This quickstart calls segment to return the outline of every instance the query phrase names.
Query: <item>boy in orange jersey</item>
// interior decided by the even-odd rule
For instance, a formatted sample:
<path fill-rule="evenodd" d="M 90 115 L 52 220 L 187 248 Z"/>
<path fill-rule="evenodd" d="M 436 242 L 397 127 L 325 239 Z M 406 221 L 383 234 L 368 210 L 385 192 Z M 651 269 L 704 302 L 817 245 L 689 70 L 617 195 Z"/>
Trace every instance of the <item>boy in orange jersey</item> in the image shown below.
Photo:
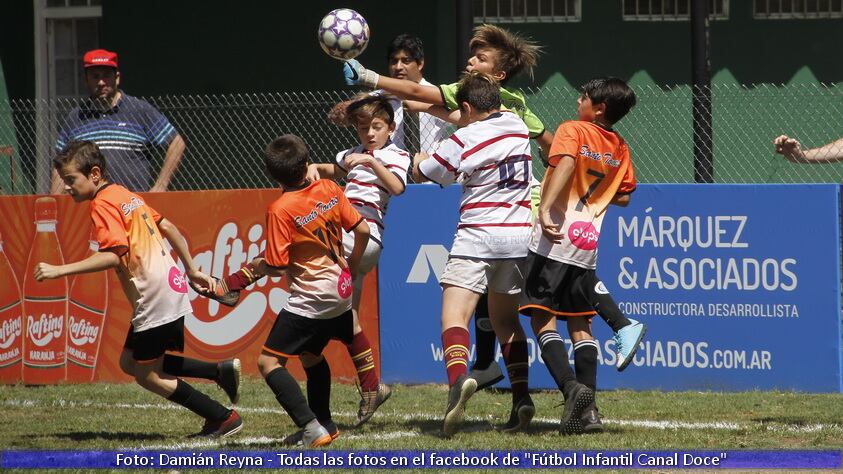
<path fill-rule="evenodd" d="M 519 311 L 529 316 L 547 367 L 566 400 L 560 430 L 565 434 L 603 431 L 595 403 L 597 347 L 591 332 L 591 317 L 608 313 L 612 319 L 627 322 L 618 332 L 633 354 L 645 332 L 645 327 L 636 321 L 627 319 L 619 310 L 595 272 L 598 238 L 608 204 L 626 206 L 636 186 L 634 171 L 626 142 L 612 127 L 636 104 L 636 96 L 623 80 L 613 78 L 598 78 L 585 84 L 578 102 L 578 121 L 566 121 L 557 130 L 550 150 L 548 174 L 545 179 L 527 262 L 525 284 Z M 576 374 L 571 370 L 563 341 L 556 329 L 556 318 L 565 319 L 574 347 Z"/>
<path fill-rule="evenodd" d="M 228 409 L 180 379 L 179 375 L 217 380 L 235 403 L 239 381 L 239 361 L 229 361 L 219 364 L 165 354 L 165 351 L 184 351 L 184 317 L 191 313 L 186 282 L 166 248 L 163 239 L 167 239 L 186 268 L 188 280 L 199 286 L 213 286 L 213 280 L 196 268 L 182 235 L 174 225 L 146 204 L 139 196 L 116 184 L 106 181 L 106 161 L 95 143 L 86 141 L 73 141 L 53 160 L 54 167 L 63 181 L 65 189 L 76 202 L 90 201 L 91 216 L 100 251 L 83 260 L 59 266 L 42 263 L 35 265 L 34 276 L 38 281 L 76 274 L 115 268 L 126 295 L 133 307 L 132 323 L 120 359 L 120 367 L 142 387 L 187 408 L 205 419 L 205 424 L 198 436 L 225 437 L 241 431 L 243 423 L 236 411 Z"/>
<path fill-rule="evenodd" d="M 357 273 L 369 240 L 369 227 L 335 182 L 323 179 L 311 181 L 306 178 L 309 152 L 303 140 L 295 135 L 282 135 L 269 144 L 265 153 L 265 162 L 268 173 L 282 188 L 283 194 L 269 206 L 267 213 L 267 244 L 264 257 L 251 262 L 258 274 L 270 276 L 288 276 L 290 296 L 271 329 L 258 360 L 259 369 L 276 398 L 300 430 L 284 440 L 284 444 L 299 444 L 305 447 L 316 447 L 330 444 L 339 434 L 330 410 L 331 371 L 321 352 L 332 338 L 348 345 L 352 341 L 354 328 L 352 309 L 353 280 Z M 307 399 L 285 366 L 289 357 L 299 357 L 307 377 Z M 353 234 L 353 247 L 346 261 L 342 240 L 344 231 Z"/>

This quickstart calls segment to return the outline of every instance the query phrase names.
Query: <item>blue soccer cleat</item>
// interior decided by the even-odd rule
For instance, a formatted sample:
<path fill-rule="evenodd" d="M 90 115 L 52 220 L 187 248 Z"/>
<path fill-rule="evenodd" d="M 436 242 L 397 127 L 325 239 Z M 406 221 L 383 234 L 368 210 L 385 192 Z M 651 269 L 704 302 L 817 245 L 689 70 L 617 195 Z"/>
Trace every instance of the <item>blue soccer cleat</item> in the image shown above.
<path fill-rule="evenodd" d="M 631 363 L 636 352 L 646 332 L 646 325 L 630 318 L 631 324 L 620 329 L 613 337 L 617 350 L 618 357 L 616 366 L 618 371 L 622 371 Z"/>

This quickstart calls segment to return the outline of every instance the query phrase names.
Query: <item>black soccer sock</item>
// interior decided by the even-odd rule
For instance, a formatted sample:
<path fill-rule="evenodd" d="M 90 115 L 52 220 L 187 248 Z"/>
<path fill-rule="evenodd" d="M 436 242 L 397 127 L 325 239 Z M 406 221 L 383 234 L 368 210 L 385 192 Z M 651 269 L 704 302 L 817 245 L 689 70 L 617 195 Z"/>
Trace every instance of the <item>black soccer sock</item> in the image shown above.
<path fill-rule="evenodd" d="M 480 369 L 484 369 L 488 367 L 494 362 L 494 358 L 496 345 L 496 337 L 489 318 L 487 295 L 485 294 L 480 297 L 475 310 L 475 341 L 476 358 L 471 370 Z"/>
<path fill-rule="evenodd" d="M 179 377 L 183 376 L 211 380 L 216 380 L 218 373 L 218 364 L 214 362 L 210 362 L 173 355 L 165 353 L 163 363 L 163 371 L 173 376 Z"/>
<path fill-rule="evenodd" d="M 331 376 L 330 368 L 323 356 L 321 362 L 309 367 L 304 368 L 307 378 L 307 396 L 308 404 L 311 410 L 316 416 L 320 423 L 326 422 L 332 419 L 330 408 Z"/>
<path fill-rule="evenodd" d="M 583 292 L 586 299 L 599 315 L 616 334 L 622 328 L 631 324 L 631 321 L 622 313 L 604 285 L 592 271 L 589 279 L 583 283 Z"/>
<path fill-rule="evenodd" d="M 564 394 L 568 393 L 571 388 L 577 381 L 574 373 L 569 364 L 567 351 L 564 342 L 558 332 L 553 330 L 549 330 L 538 334 L 539 343 L 541 350 L 541 355 L 549 372 L 559 388 Z"/>
<path fill-rule="evenodd" d="M 207 420 L 217 421 L 226 419 L 230 414 L 230 410 L 201 392 L 195 389 L 182 379 L 178 379 L 176 390 L 167 399 L 172 401 L 186 408 Z"/>
<path fill-rule="evenodd" d="M 597 359 L 598 349 L 596 341 L 592 340 L 582 340 L 574 344 L 574 356 L 576 377 L 577 381 L 587 386 L 593 390 L 596 390 L 597 369 Z"/>
<path fill-rule="evenodd" d="M 316 418 L 315 414 L 311 410 L 298 384 L 284 366 L 275 369 L 267 375 L 265 379 L 267 384 L 275 395 L 277 400 L 289 415 L 295 424 L 299 427 L 303 427 L 310 421 Z"/>

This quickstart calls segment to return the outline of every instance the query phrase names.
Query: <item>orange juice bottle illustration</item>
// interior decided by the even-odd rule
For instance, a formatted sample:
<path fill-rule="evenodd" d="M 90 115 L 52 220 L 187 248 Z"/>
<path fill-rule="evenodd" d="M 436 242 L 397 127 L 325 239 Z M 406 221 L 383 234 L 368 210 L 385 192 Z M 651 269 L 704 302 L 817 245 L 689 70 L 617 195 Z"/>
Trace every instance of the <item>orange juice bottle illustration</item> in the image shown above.
<path fill-rule="evenodd" d="M 22 310 L 20 288 L 18 281 L 4 252 L 2 235 L 0 235 L 0 383 L 15 383 L 21 381 L 22 369 L 21 365 L 22 353 Z"/>
<path fill-rule="evenodd" d="M 65 277 L 39 282 L 34 279 L 33 270 L 37 263 L 42 262 L 54 265 L 62 265 L 64 261 L 56 232 L 57 218 L 57 207 L 55 199 L 51 197 L 42 197 L 35 201 L 35 219 L 36 231 L 27 262 L 23 286 L 24 304 L 24 321 L 23 382 L 29 384 L 45 384 L 56 383 L 66 378 L 66 337 L 67 281 Z"/>
<path fill-rule="evenodd" d="M 67 380 L 71 382 L 88 382 L 93 381 L 98 354 L 103 336 L 103 332 L 108 296 L 108 272 L 101 271 L 76 275 L 71 284 L 68 303 L 67 358 Z M 90 255 L 98 251 L 99 246 L 92 231 L 89 243 Z"/>

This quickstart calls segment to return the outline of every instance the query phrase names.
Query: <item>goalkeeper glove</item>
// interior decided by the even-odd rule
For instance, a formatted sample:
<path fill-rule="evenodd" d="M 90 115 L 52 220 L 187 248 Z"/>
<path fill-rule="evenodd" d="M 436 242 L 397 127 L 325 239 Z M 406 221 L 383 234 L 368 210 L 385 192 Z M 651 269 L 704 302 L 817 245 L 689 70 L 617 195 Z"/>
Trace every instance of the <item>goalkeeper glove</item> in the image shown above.
<path fill-rule="evenodd" d="M 367 87 L 374 88 L 377 86 L 379 75 L 373 71 L 365 69 L 357 60 L 352 59 L 343 63 L 343 70 L 345 81 L 347 85 L 362 85 Z"/>

